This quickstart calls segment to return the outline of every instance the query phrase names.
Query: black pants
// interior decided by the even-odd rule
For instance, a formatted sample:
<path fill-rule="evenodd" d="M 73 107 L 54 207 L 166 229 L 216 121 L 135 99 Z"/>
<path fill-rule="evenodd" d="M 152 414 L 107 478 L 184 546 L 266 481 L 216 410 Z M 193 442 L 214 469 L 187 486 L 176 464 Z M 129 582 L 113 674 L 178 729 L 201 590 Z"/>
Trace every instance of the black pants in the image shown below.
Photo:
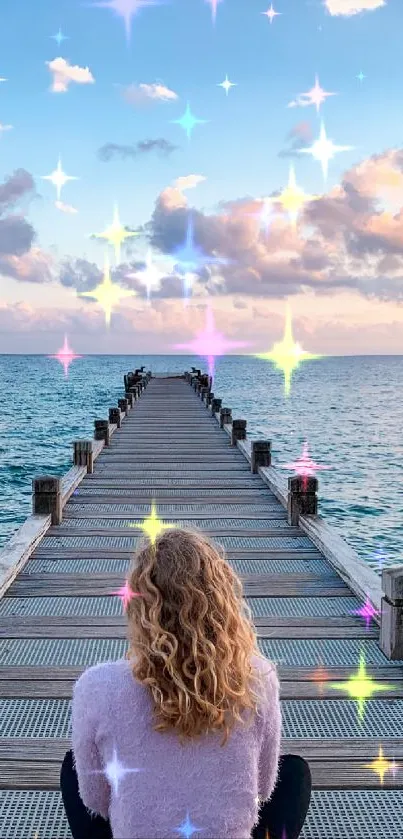
<path fill-rule="evenodd" d="M 309 807 L 311 791 L 311 774 L 308 764 L 302 758 L 292 755 L 281 757 L 278 782 L 270 799 L 262 804 L 259 814 L 259 821 L 252 831 L 251 839 L 267 839 L 267 832 L 270 839 L 298 839 Z M 113 839 L 110 823 L 100 816 L 92 817 L 79 796 L 78 780 L 73 764 L 72 750 L 66 753 L 61 769 L 61 791 L 68 821 L 74 839 Z"/>

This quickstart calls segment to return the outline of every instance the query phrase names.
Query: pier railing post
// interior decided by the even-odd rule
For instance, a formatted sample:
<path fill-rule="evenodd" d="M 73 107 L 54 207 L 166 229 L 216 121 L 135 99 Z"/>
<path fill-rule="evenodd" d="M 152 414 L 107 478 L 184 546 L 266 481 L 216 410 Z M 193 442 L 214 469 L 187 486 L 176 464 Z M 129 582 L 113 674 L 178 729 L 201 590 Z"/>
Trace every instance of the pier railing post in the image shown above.
<path fill-rule="evenodd" d="M 298 526 L 300 516 L 316 515 L 318 507 L 317 498 L 318 480 L 313 477 L 293 476 L 288 479 L 288 503 L 287 507 L 288 519 L 288 524 L 292 526 Z"/>
<path fill-rule="evenodd" d="M 73 460 L 75 466 L 86 466 L 88 474 L 93 474 L 93 440 L 77 440 L 73 442 L 74 450 Z"/>
<path fill-rule="evenodd" d="M 51 515 L 51 521 L 52 525 L 59 525 L 62 520 L 62 504 L 61 479 L 53 476 L 43 476 L 33 479 L 33 488 L 32 503 L 34 515 Z"/>
<path fill-rule="evenodd" d="M 125 397 L 127 400 L 130 407 L 131 408 L 133 408 L 134 404 L 134 396 L 133 392 L 129 391 L 126 391 L 125 393 Z"/>
<path fill-rule="evenodd" d="M 209 388 L 205 386 L 203 386 L 200 391 L 200 397 L 203 402 L 204 402 L 206 398 L 209 391 Z"/>
<path fill-rule="evenodd" d="M 251 442 L 251 472 L 255 475 L 258 471 L 259 467 L 267 467 L 271 466 L 271 441 L 265 440 L 256 440 Z"/>
<path fill-rule="evenodd" d="M 224 424 L 230 424 L 232 421 L 232 411 L 230 408 L 226 407 L 222 407 L 220 410 L 220 428 L 222 429 L 224 426 Z"/>
<path fill-rule="evenodd" d="M 246 440 L 246 431 L 247 421 L 242 419 L 234 419 L 232 423 L 231 444 L 232 446 L 236 446 L 238 440 Z"/>
<path fill-rule="evenodd" d="M 212 403 L 214 399 L 214 393 L 210 391 L 210 392 L 207 393 L 206 400 L 206 405 L 208 409 Z"/>
<path fill-rule="evenodd" d="M 119 408 L 122 412 L 126 416 L 128 412 L 128 400 L 125 398 L 120 398 L 122 399 L 118 399 L 118 406 Z"/>
<path fill-rule="evenodd" d="M 212 400 L 211 405 L 212 414 L 218 413 L 220 411 L 222 404 L 222 399 L 214 397 Z"/>
<path fill-rule="evenodd" d="M 119 408 L 113 407 L 109 409 L 109 423 L 116 425 L 118 429 L 119 428 L 121 427 L 121 413 Z M 104 438 L 99 438 L 102 439 Z"/>
<path fill-rule="evenodd" d="M 386 568 L 382 572 L 382 586 L 384 595 L 381 602 L 381 614 L 380 647 L 389 660 L 398 660 L 403 659 L 403 565 Z"/>
<path fill-rule="evenodd" d="M 109 420 L 94 420 L 94 440 L 104 440 L 106 446 L 110 446 L 110 435 Z"/>

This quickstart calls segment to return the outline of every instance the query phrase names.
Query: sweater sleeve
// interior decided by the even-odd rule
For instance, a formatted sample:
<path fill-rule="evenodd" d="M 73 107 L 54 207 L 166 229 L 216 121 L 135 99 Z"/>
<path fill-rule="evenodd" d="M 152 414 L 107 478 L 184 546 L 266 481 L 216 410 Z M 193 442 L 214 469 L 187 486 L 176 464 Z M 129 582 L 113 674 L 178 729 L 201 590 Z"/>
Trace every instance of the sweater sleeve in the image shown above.
<path fill-rule="evenodd" d="M 77 772 L 80 796 L 87 809 L 108 819 L 110 796 L 110 791 L 96 743 L 96 710 L 100 700 L 99 689 L 87 670 L 75 684 L 73 692 L 72 717 L 72 741 L 74 761 Z"/>
<path fill-rule="evenodd" d="M 282 726 L 279 691 L 279 684 L 276 671 L 273 665 L 271 672 L 265 679 L 265 706 L 263 710 L 263 721 L 258 770 L 258 796 L 261 801 L 267 800 L 271 795 L 276 785 L 280 752 L 281 730 Z"/>

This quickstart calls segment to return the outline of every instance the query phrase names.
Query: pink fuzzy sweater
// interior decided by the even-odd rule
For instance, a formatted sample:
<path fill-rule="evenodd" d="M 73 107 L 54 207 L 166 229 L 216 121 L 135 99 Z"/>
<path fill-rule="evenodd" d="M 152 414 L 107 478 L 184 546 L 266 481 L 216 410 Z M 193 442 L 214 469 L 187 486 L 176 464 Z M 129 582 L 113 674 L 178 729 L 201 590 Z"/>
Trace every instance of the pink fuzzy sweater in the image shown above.
<path fill-rule="evenodd" d="M 211 733 L 181 746 L 176 733 L 154 732 L 152 725 L 152 697 L 148 689 L 134 680 L 128 660 L 121 660 L 90 667 L 74 685 L 72 715 L 72 742 L 81 798 L 88 809 L 110 819 L 114 839 L 173 839 L 178 836 L 187 839 L 249 839 L 258 815 L 258 798 L 264 800 L 270 797 L 276 781 L 280 747 L 281 721 L 278 679 L 273 665 L 256 657 L 253 664 L 264 672 L 263 686 L 260 690 L 260 711 L 249 726 L 237 723 L 225 746 L 220 746 L 223 733 Z"/>

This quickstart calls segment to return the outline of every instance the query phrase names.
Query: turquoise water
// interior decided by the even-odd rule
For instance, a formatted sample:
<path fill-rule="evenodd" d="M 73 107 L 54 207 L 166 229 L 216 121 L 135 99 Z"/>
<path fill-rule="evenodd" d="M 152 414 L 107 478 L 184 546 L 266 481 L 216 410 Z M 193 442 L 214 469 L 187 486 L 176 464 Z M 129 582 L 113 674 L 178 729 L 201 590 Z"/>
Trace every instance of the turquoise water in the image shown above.
<path fill-rule="evenodd" d="M 403 562 L 403 484 L 402 480 L 403 382 L 403 357 L 361 357 L 327 358 L 307 362 L 294 374 L 290 398 L 284 398 L 282 374 L 275 371 L 271 363 L 249 357 L 229 356 L 216 361 L 214 391 L 233 412 L 233 418 L 247 418 L 249 436 L 269 438 L 272 442 L 274 464 L 287 463 L 299 457 L 304 439 L 308 440 L 311 457 L 318 463 L 333 467 L 318 474 L 320 512 L 358 552 L 362 558 L 379 571 L 385 565 Z M 93 437 L 93 419 L 107 417 L 108 410 L 124 394 L 123 374 L 143 364 L 154 372 L 181 372 L 193 366 L 207 369 L 202 360 L 189 356 L 87 356 L 72 362 L 67 380 L 60 363 L 43 356 L 4 356 L 0 357 L 0 546 L 4 544 L 31 511 L 31 481 L 38 474 L 62 475 L 72 464 L 72 443 L 75 438 Z"/>

